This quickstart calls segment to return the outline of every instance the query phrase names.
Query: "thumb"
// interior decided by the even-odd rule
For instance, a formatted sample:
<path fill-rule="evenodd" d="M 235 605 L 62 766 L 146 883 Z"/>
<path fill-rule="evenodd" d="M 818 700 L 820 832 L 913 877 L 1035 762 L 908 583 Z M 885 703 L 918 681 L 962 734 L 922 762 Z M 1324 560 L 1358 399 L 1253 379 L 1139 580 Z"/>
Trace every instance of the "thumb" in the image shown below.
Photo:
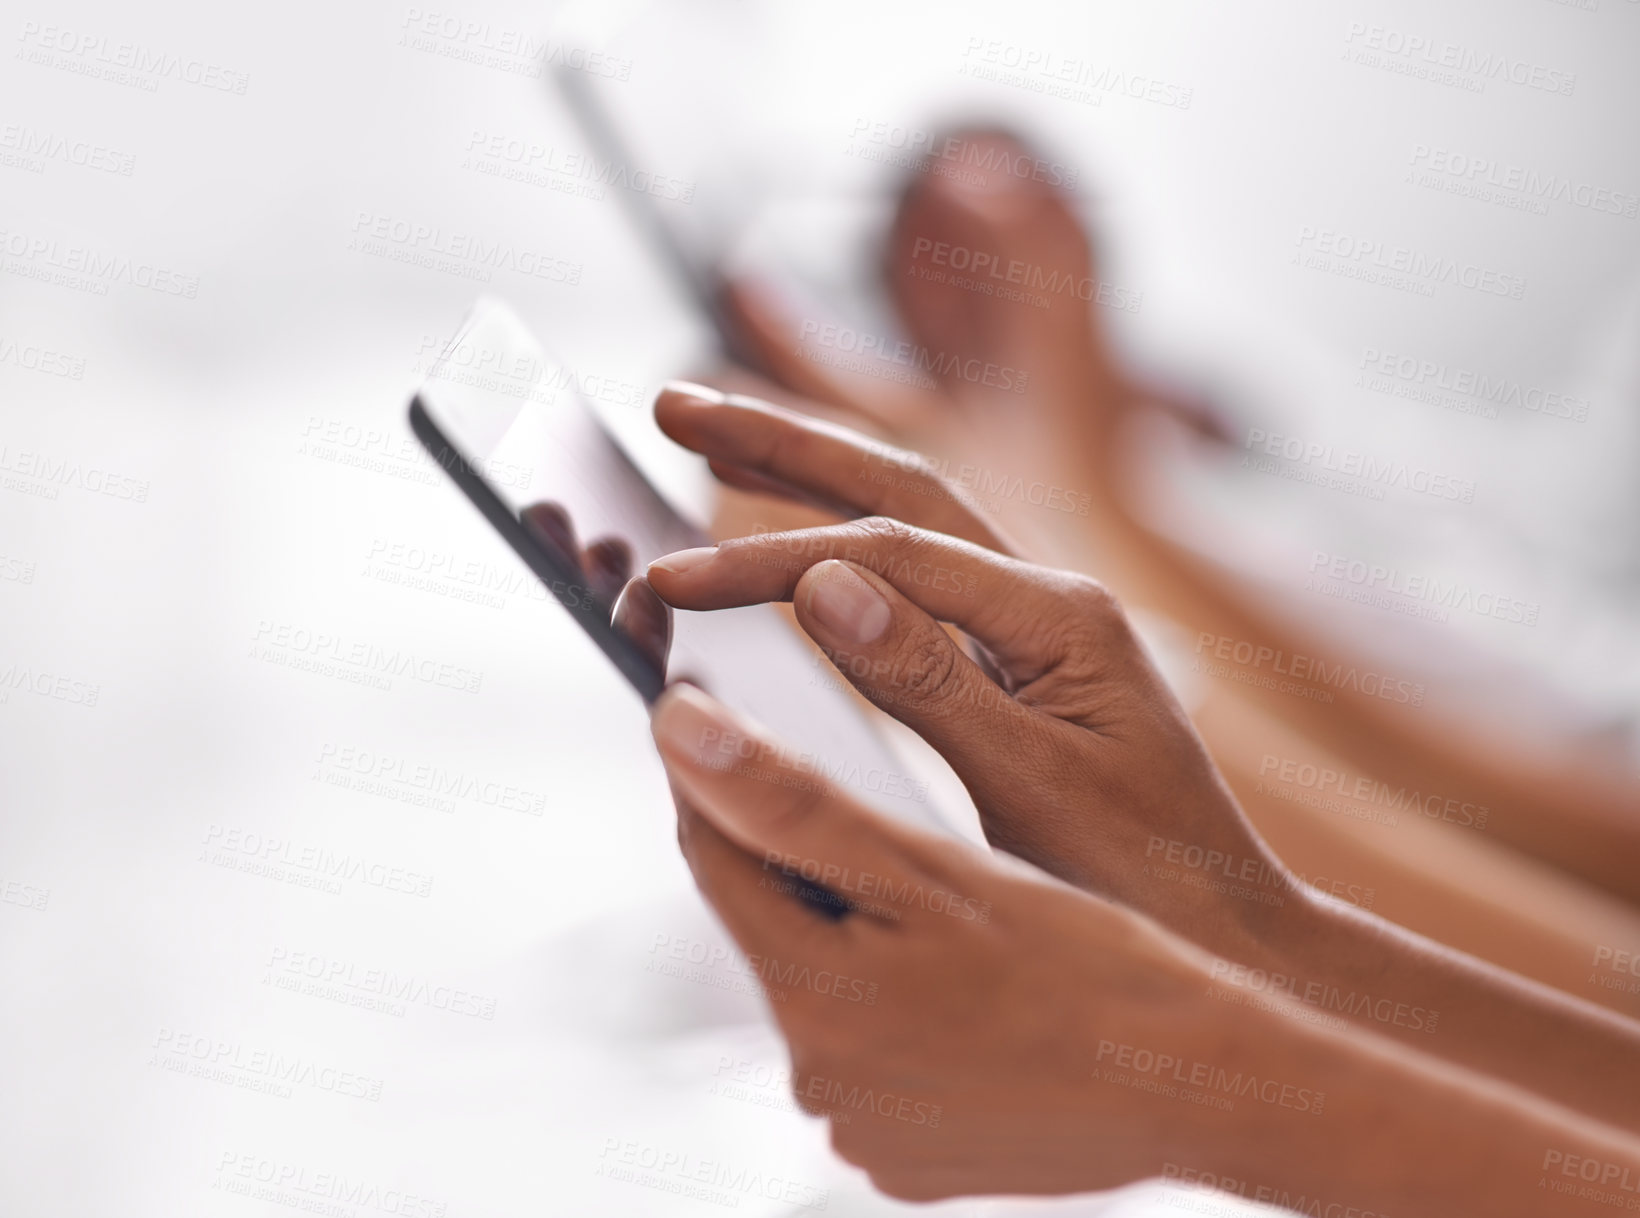
<path fill-rule="evenodd" d="M 857 801 L 822 774 L 839 761 L 793 750 L 757 726 L 747 722 L 692 685 L 674 683 L 660 698 L 653 711 L 652 731 L 670 776 L 700 815 L 745 852 L 838 892 L 863 878 L 895 884 L 920 881 L 929 874 L 928 862 L 942 851 L 943 839 L 898 823 Z"/>

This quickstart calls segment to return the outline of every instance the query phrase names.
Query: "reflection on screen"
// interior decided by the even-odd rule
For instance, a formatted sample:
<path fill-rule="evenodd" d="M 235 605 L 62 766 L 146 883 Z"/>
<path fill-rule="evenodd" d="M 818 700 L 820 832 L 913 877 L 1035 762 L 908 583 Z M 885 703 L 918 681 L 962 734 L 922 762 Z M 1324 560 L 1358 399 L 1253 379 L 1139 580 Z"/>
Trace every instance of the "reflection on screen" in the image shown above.
<path fill-rule="evenodd" d="M 446 442 L 472 467 L 537 549 L 532 557 L 517 537 L 508 539 L 647 698 L 666 680 L 687 678 L 790 740 L 800 767 L 850 786 L 883 810 L 925 822 L 940 820 L 927 806 L 928 782 L 908 773 L 865 718 L 866 712 L 821 654 L 769 605 L 706 613 L 671 612 L 640 578 L 648 563 L 672 551 L 710 543 L 657 493 L 579 395 L 568 369 L 545 354 L 514 314 L 495 301 L 481 301 L 430 373 L 417 397 Z"/>

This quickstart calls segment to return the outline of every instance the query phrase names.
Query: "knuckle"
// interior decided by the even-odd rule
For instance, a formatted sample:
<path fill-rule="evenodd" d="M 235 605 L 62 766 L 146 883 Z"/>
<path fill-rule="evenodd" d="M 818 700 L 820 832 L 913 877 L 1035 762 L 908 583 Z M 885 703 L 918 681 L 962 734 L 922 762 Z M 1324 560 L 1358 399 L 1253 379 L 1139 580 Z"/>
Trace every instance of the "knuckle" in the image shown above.
<path fill-rule="evenodd" d="M 1070 615 L 1065 632 L 1068 641 L 1074 645 L 1105 650 L 1131 641 L 1131 631 L 1126 614 L 1114 594 L 1100 581 L 1087 576 L 1075 575 L 1070 577 L 1066 591 L 1066 600 Z"/>
<path fill-rule="evenodd" d="M 958 691 L 960 684 L 957 650 L 950 637 L 937 627 L 923 626 L 909 632 L 901 645 L 898 667 L 901 674 L 900 685 L 906 695 L 926 707 L 938 705 L 951 699 Z"/>
<path fill-rule="evenodd" d="M 1080 616 L 1096 624 L 1122 618 L 1123 614 L 1117 599 L 1103 583 L 1091 577 L 1075 574 L 1071 577 L 1070 598 Z"/>
<path fill-rule="evenodd" d="M 921 540 L 922 531 L 890 516 L 877 515 L 860 519 L 856 524 L 873 541 L 882 546 L 897 547 L 909 547 Z"/>

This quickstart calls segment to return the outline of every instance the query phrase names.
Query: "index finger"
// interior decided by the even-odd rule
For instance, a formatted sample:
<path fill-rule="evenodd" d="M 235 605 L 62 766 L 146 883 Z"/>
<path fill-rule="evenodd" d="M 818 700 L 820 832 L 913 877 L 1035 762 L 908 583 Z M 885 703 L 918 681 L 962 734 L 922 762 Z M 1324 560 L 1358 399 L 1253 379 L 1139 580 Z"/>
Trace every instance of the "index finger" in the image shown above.
<path fill-rule="evenodd" d="M 671 382 L 654 403 L 657 423 L 668 436 L 714 463 L 787 486 L 860 515 L 885 515 L 1013 556 L 1018 549 L 967 492 L 941 476 L 932 462 L 916 453 L 879 442 L 840 426 L 810 418 L 757 399 L 684 382 Z"/>
<path fill-rule="evenodd" d="M 1092 579 L 1025 563 L 980 546 L 885 517 L 873 517 L 844 524 L 731 539 L 714 547 L 678 552 L 652 562 L 647 576 L 661 598 L 678 609 L 711 610 L 790 600 L 809 568 L 837 558 L 873 572 L 938 621 L 953 623 L 981 643 L 1019 679 L 1030 679 L 1067 658 L 1087 640 L 1065 626 L 1105 627 L 1121 618 L 1108 593 Z"/>

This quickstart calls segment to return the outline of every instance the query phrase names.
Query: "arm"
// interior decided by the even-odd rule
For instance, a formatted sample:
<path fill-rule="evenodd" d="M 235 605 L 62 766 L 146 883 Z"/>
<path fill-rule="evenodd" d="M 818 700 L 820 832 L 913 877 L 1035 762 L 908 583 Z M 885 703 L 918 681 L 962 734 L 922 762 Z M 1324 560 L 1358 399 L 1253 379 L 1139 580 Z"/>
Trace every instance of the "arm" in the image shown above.
<path fill-rule="evenodd" d="M 1640 1196 L 1640 1145 L 1634 1138 L 1487 1077 L 1393 1045 L 1372 1034 L 1321 1030 L 1288 1039 L 1266 1026 L 1254 1033 L 1265 1038 L 1272 1071 L 1314 1079 L 1326 1092 L 1326 1112 L 1320 1120 L 1266 1104 L 1258 1107 L 1263 1121 L 1228 1129 L 1235 1182 L 1230 1189 L 1252 1200 L 1288 1206 L 1304 1213 L 1402 1215 L 1576 1216 L 1611 1212 Z M 1192 1164 L 1179 1164 L 1169 1175 L 1184 1176 Z"/>
<path fill-rule="evenodd" d="M 1267 922 L 1234 960 L 1219 957 L 1209 970 L 1224 986 L 1223 1001 L 1261 1005 L 1266 997 L 1283 997 L 1287 1016 L 1304 1023 L 1347 1020 L 1409 1046 L 1530 1089 L 1571 1108 L 1628 1129 L 1640 1130 L 1640 1092 L 1632 1083 L 1640 1074 L 1640 1024 L 1432 941 L 1367 912 L 1305 891 Z"/>
<path fill-rule="evenodd" d="M 917 1200 L 986 1193 L 1074 1193 L 1158 1175 L 1217 1181 L 1244 1195 L 1313 1212 L 1429 1216 L 1478 1213 L 1514 1218 L 1606 1212 L 1605 1204 L 1548 1187 L 1578 1183 L 1588 1163 L 1606 1186 L 1640 1187 L 1640 1147 L 1634 1139 L 1523 1092 L 1360 1031 L 1319 1029 L 1272 1012 L 1219 1004 L 1203 953 L 1131 911 L 998 862 L 967 846 L 889 822 L 792 763 L 790 751 L 694 689 L 674 686 L 655 707 L 654 732 L 678 802 L 680 843 L 702 890 L 773 991 L 770 1009 L 791 1049 L 795 1097 L 806 1110 L 831 1121 L 833 1146 L 891 1195 Z M 842 919 L 820 918 L 768 880 L 784 860 L 828 873 L 851 911 Z M 952 903 L 881 897 L 881 892 L 942 893 L 984 916 L 955 916 Z M 874 900 L 856 899 L 865 876 Z M 807 577 L 811 590 L 830 565 Z"/>
<path fill-rule="evenodd" d="M 663 600 L 694 610 L 792 599 L 799 623 L 864 696 L 920 733 L 945 757 L 971 792 L 992 842 L 1079 887 L 1127 903 L 1222 959 L 1216 975 L 1234 988 L 1234 1004 L 1256 1007 L 1262 1001 L 1235 964 L 1281 973 L 1298 1019 L 1339 1018 L 1529 1089 L 1606 1121 L 1640 1129 L 1640 1093 L 1624 1081 L 1640 1076 L 1640 1026 L 1448 949 L 1365 913 L 1319 899 L 1276 858 L 1241 813 L 1193 729 L 1144 655 L 1112 599 L 1092 580 L 1030 566 L 995 552 L 1001 542 L 958 494 L 903 454 L 894 457 L 846 432 L 802 422 L 747 400 L 665 394 L 656 411 L 669 433 L 712 458 L 718 471 L 746 470 L 834 503 L 857 494 L 858 471 L 892 465 L 900 476 L 874 486 L 872 509 L 911 512 L 973 542 L 881 520 L 740 539 L 655 564 L 649 577 Z M 846 583 L 848 605 L 877 604 L 868 638 L 854 619 L 825 610 L 832 591 Z M 942 622 L 956 623 L 984 646 L 990 668 L 975 664 L 951 639 Z M 822 562 L 834 573 L 807 586 L 822 593 L 814 604 L 797 596 L 798 585 Z M 834 558 L 867 568 L 858 580 Z"/>
<path fill-rule="evenodd" d="M 1130 424 L 1142 416 L 1201 420 L 1200 405 L 1136 381 L 1083 311 L 1059 317 L 1049 332 L 1042 317 L 1030 318 L 1042 337 L 1019 351 L 1033 377 L 1032 410 L 1056 441 L 1046 452 L 995 457 L 957 441 L 956 448 L 988 470 L 1056 478 L 1086 502 L 1074 518 L 1033 509 L 1030 514 L 1054 563 L 1097 573 L 1132 603 L 1164 614 L 1214 644 L 1220 639 L 1286 657 L 1300 656 L 1345 670 L 1373 671 L 1382 665 L 1348 637 L 1315 631 L 1237 572 L 1160 527 L 1135 506 Z M 1480 657 L 1463 666 L 1450 647 L 1435 640 L 1443 665 L 1463 673 L 1462 689 L 1434 688 L 1416 711 L 1353 688 L 1329 687 L 1325 705 L 1240 684 L 1231 687 L 1368 774 L 1408 790 L 1443 792 L 1490 809 L 1487 834 L 1632 902 L 1640 902 L 1640 779 L 1613 752 L 1560 735 L 1552 713 L 1530 723 L 1497 723 L 1491 713 L 1503 692 L 1528 705 L 1554 705 L 1550 691 L 1499 690 Z M 803 358 L 790 321 L 756 292 L 740 287 L 728 293 L 738 330 L 765 357 L 771 374 L 800 394 L 944 452 L 967 425 L 960 403 L 934 394 L 897 389 Z M 1072 281 L 1091 274 L 1091 250 L 1064 201 L 1038 200 L 1029 213 L 989 239 L 993 249 L 1024 241 L 1041 251 L 1033 261 L 1061 267 Z M 1006 329 L 1015 307 L 992 314 L 991 324 Z M 1237 439 L 1216 427 L 1204 429 L 1226 443 Z M 913 322 L 920 310 L 902 299 Z M 901 274 L 897 287 L 921 282 Z"/>
<path fill-rule="evenodd" d="M 1555 736 L 1547 723 L 1534 732 L 1517 723 L 1486 722 L 1484 676 L 1477 660 L 1471 683 L 1483 692 L 1462 702 L 1431 689 L 1427 704 L 1415 711 L 1356 690 L 1339 687 L 1326 705 L 1250 689 L 1263 709 L 1284 719 L 1366 773 L 1413 791 L 1452 793 L 1490 810 L 1487 835 L 1583 878 L 1628 901 L 1640 904 L 1640 782 L 1610 752 Z M 1227 637 L 1281 655 L 1311 657 L 1345 669 L 1374 670 L 1382 663 L 1351 649 L 1347 640 L 1311 631 L 1273 607 L 1232 572 L 1148 525 L 1113 489 L 1118 471 L 1110 470 L 1100 511 L 1108 519 L 1112 545 L 1152 591 L 1148 603 L 1210 638 Z M 1557 696 L 1543 689 L 1533 701 L 1553 705 Z"/>

